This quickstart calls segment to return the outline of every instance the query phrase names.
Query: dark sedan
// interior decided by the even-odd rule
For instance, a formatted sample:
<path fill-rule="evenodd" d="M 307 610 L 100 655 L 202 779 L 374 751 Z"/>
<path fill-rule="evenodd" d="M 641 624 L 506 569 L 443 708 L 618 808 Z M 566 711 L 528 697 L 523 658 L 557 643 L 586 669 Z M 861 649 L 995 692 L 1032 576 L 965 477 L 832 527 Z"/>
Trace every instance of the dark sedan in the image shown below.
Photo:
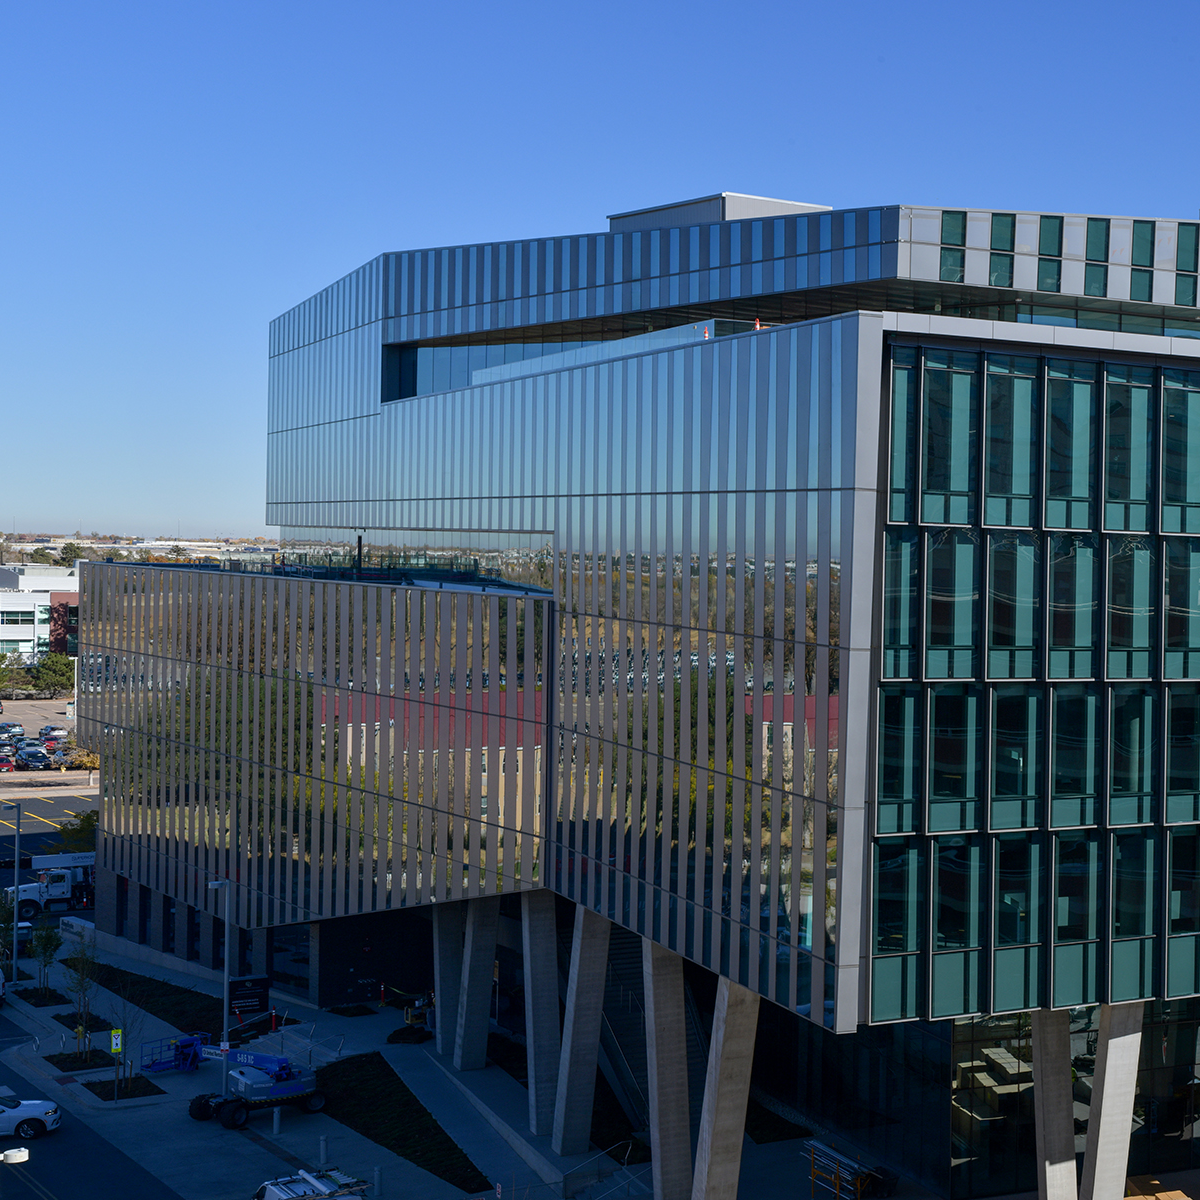
<path fill-rule="evenodd" d="M 16 754 L 15 763 L 17 770 L 51 770 L 54 765 L 51 758 L 43 750 L 23 749 Z"/>

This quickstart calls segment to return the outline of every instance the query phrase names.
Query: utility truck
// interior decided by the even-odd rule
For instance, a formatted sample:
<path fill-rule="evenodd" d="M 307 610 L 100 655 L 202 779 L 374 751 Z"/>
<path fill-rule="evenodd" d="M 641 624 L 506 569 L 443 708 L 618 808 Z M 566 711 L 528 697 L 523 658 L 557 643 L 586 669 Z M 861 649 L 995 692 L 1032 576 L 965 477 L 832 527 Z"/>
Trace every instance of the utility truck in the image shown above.
<path fill-rule="evenodd" d="M 20 921 L 33 921 L 43 912 L 58 912 L 91 909 L 94 905 L 95 852 L 85 852 L 21 857 L 20 868 L 38 870 L 38 882 L 19 885 L 19 895 L 16 900 L 17 916 Z M 14 903 L 14 889 L 10 886 L 3 890 L 10 904 Z M 13 867 L 13 861 L 0 862 L 0 870 Z"/>
<path fill-rule="evenodd" d="M 254 1193 L 253 1200 L 291 1200 L 302 1197 L 362 1197 L 368 1185 L 366 1181 L 354 1178 L 334 1168 L 328 1168 L 315 1172 L 301 1170 L 294 1176 L 278 1178 L 264 1183 Z"/>
<path fill-rule="evenodd" d="M 312 1069 L 293 1066 L 287 1058 L 248 1051 L 229 1051 L 228 1094 L 206 1093 L 194 1097 L 189 1104 L 189 1115 L 195 1120 L 207 1120 L 215 1117 L 227 1129 L 241 1129 L 246 1123 L 252 1110 L 289 1105 L 296 1106 L 309 1113 L 319 1113 L 325 1106 L 325 1096 L 317 1087 L 316 1073 Z M 200 1052 L 203 1059 L 219 1059 L 222 1055 L 220 1048 L 204 1045 Z"/>

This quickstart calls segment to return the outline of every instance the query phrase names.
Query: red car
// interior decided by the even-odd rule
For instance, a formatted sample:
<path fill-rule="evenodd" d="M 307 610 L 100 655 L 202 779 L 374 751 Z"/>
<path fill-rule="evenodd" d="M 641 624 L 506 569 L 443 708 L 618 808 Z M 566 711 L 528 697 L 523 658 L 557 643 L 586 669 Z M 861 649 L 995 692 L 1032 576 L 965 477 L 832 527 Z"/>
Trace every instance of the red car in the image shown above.
<path fill-rule="evenodd" d="M 0 772 L 11 772 L 15 770 L 14 760 L 8 757 L 0 756 Z"/>

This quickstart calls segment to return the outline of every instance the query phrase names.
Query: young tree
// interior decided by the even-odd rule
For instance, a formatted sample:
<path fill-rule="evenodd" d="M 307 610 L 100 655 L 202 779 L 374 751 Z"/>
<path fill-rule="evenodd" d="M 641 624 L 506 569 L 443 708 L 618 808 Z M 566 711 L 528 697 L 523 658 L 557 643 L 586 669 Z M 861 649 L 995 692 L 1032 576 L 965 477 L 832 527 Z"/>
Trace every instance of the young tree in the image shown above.
<path fill-rule="evenodd" d="M 31 563 L 53 565 L 55 562 L 54 556 L 50 549 L 44 546 L 39 546 L 28 555 L 28 561 Z"/>
<path fill-rule="evenodd" d="M 98 959 L 94 936 L 78 935 L 73 939 L 71 956 L 64 961 L 68 971 L 67 990 L 75 1006 L 76 1028 L 82 1031 L 77 1040 L 82 1040 L 87 1033 L 90 1024 L 91 1008 L 97 987 Z M 90 1060 L 90 1040 L 88 1054 Z"/>
<path fill-rule="evenodd" d="M 81 853 L 94 852 L 96 847 L 99 813 L 97 809 L 91 809 L 80 813 L 77 817 L 64 821 L 59 827 L 57 844 L 54 852 L 63 853 Z"/>
<path fill-rule="evenodd" d="M 0 891 L 0 963 L 11 965 L 13 941 L 13 909 L 4 893 Z M 5 966 L 4 975 L 15 985 L 17 977 L 14 963 L 11 971 Z"/>
<path fill-rule="evenodd" d="M 87 552 L 85 547 L 74 541 L 65 542 L 59 552 L 58 563 L 64 566 L 72 566 L 77 559 L 86 557 Z"/>
<path fill-rule="evenodd" d="M 48 982 L 48 974 L 63 943 L 63 938 L 57 927 L 51 925 L 43 918 L 36 927 L 30 940 L 30 955 L 38 966 L 38 983 L 44 1000 Z"/>

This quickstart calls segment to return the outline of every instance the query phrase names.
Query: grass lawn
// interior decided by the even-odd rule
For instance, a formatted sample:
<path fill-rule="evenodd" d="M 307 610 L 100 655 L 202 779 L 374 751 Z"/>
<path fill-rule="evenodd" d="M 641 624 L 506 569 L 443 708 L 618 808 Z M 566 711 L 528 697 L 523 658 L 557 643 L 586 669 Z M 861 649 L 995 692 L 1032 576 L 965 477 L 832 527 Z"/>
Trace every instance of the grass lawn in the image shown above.
<path fill-rule="evenodd" d="M 36 1007 L 62 1006 L 72 1003 L 70 998 L 51 988 L 26 988 L 17 988 L 12 994 L 16 997 Z"/>
<path fill-rule="evenodd" d="M 136 1075 L 128 1079 L 122 1079 L 117 1100 L 134 1099 L 165 1094 L 163 1090 L 142 1075 Z M 111 1078 L 102 1080 L 84 1081 L 81 1085 L 102 1100 L 110 1101 L 114 1099 L 114 1082 Z"/>
<path fill-rule="evenodd" d="M 95 968 L 96 982 L 102 987 L 119 995 L 127 996 L 131 1003 L 185 1033 L 206 1032 L 214 1043 L 219 1043 L 222 1030 L 222 1004 L 220 998 L 188 989 L 166 981 L 138 974 L 104 963 L 96 963 Z M 235 1025 L 230 1029 L 230 1044 L 235 1048 L 269 1030 L 269 1022 L 259 1020 L 243 1027 Z M 300 1023 L 294 1018 L 288 1018 L 287 1025 Z M 73 960 L 65 958 L 64 963 L 69 966 Z"/>
<path fill-rule="evenodd" d="M 327 1096 L 325 1113 L 378 1144 L 466 1192 L 492 1191 L 492 1185 L 414 1096 L 379 1053 L 369 1053 L 337 1061 L 318 1070 L 318 1084 Z"/>
<path fill-rule="evenodd" d="M 89 1055 L 72 1051 L 42 1056 L 45 1060 L 60 1071 L 67 1073 L 79 1072 L 113 1067 L 114 1059 L 108 1052 L 94 1048 Z"/>

